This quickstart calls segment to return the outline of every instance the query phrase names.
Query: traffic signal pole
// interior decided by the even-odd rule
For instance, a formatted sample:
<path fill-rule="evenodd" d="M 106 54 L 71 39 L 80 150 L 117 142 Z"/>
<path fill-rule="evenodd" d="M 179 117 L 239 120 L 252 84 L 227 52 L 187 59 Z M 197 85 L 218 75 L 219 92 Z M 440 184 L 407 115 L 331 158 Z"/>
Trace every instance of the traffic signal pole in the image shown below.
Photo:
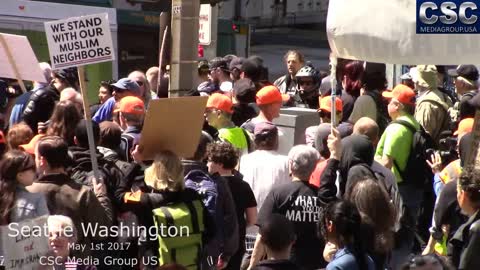
<path fill-rule="evenodd" d="M 171 46 L 171 56 L 170 79 L 169 97 L 178 97 L 183 96 L 189 91 L 195 87 L 194 82 L 196 81 L 197 73 L 198 43 L 198 30 L 199 22 L 200 0 L 172 0 L 171 25 L 171 35 L 172 39 Z"/>

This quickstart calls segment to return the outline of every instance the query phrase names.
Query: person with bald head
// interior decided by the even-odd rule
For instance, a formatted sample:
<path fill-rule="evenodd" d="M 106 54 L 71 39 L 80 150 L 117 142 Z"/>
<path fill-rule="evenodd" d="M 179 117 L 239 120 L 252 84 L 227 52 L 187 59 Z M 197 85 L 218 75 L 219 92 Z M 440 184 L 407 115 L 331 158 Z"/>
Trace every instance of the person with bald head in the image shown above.
<path fill-rule="evenodd" d="M 377 123 L 375 121 L 368 117 L 362 117 L 356 122 L 353 128 L 353 134 L 359 134 L 366 135 L 372 142 L 374 146 L 376 146 L 378 142 L 379 138 L 379 127 Z"/>
<path fill-rule="evenodd" d="M 158 98 L 157 91 L 158 82 L 159 76 L 159 69 L 157 66 L 153 66 L 149 68 L 146 73 L 146 78 L 150 87 L 150 91 L 151 97 L 152 100 Z"/>
<path fill-rule="evenodd" d="M 33 88 L 31 91 L 24 93 L 17 98 L 13 107 L 12 111 L 10 115 L 9 124 L 10 127 L 22 121 L 23 119 L 23 111 L 27 102 L 29 101 L 31 95 L 36 91 L 43 88 L 49 87 L 50 83 L 52 80 L 52 72 L 51 68 L 49 64 L 45 62 L 41 62 L 39 65 L 43 75 L 45 79 L 45 82 L 39 82 L 33 81 Z"/>
<path fill-rule="evenodd" d="M 60 101 L 68 100 L 72 102 L 78 110 L 81 115 L 83 115 L 83 102 L 82 95 L 73 88 L 70 87 L 63 90 L 60 95 Z"/>
<path fill-rule="evenodd" d="M 128 75 L 128 79 L 129 79 L 135 82 L 139 85 L 140 89 L 139 97 L 144 101 L 146 107 L 148 107 L 148 103 L 149 103 L 152 97 L 150 92 L 150 88 L 151 88 L 146 76 L 142 71 L 136 70 L 135 70 Z"/>

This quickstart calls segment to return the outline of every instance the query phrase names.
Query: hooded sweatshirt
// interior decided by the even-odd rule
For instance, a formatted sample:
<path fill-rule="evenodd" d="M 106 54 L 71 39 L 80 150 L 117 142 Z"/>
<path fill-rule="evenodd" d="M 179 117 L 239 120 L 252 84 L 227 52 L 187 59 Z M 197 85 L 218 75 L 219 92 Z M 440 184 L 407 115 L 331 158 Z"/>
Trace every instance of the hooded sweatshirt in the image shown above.
<path fill-rule="evenodd" d="M 343 148 L 342 158 L 341 158 L 339 167 L 340 175 L 340 191 L 342 196 L 348 189 L 351 186 L 356 182 L 368 176 L 375 178 L 374 174 L 370 168 L 373 162 L 374 156 L 374 148 L 372 143 L 367 136 L 354 134 L 342 140 Z"/>

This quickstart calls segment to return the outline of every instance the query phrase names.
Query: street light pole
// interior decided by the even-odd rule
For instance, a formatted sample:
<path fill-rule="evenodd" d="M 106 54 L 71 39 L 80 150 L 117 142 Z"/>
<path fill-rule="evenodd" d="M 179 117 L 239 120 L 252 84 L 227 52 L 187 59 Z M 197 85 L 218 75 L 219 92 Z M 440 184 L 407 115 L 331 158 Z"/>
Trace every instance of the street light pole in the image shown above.
<path fill-rule="evenodd" d="M 200 0 L 172 0 L 171 25 L 171 35 L 172 39 L 171 48 L 170 86 L 169 93 L 169 97 L 178 97 L 183 95 L 195 87 L 194 83 L 197 75 L 198 41 L 199 12 L 200 10 Z"/>

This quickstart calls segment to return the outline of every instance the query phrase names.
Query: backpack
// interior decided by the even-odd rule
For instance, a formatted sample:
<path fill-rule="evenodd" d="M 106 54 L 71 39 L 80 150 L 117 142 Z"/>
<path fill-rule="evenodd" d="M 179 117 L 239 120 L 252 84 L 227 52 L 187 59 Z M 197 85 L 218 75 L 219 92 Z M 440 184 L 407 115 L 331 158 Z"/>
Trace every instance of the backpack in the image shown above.
<path fill-rule="evenodd" d="M 127 162 L 129 162 L 133 161 L 130 153 L 131 153 L 132 150 L 134 146 L 134 140 L 135 138 L 131 135 L 127 133 L 123 133 L 121 136 L 121 140 L 120 149 L 121 149 L 120 153 L 121 159 L 122 159 Z"/>
<path fill-rule="evenodd" d="M 405 213 L 405 207 L 403 201 L 399 192 L 398 188 L 392 186 L 392 188 L 388 188 L 385 182 L 385 176 L 378 172 L 373 171 L 371 167 L 366 164 L 362 163 L 363 164 L 358 164 L 351 167 L 351 169 L 357 167 L 362 167 L 368 171 L 370 175 L 368 176 L 375 180 L 376 180 L 382 190 L 388 195 L 390 199 L 390 203 L 395 211 L 395 222 L 394 231 L 397 232 L 400 230 L 402 224 L 405 219 L 406 214 Z"/>
<path fill-rule="evenodd" d="M 388 111 L 386 106 L 382 101 L 380 98 L 370 91 L 366 91 L 365 94 L 371 97 L 374 101 L 376 105 L 377 111 L 377 117 L 376 121 L 379 128 L 379 134 L 382 134 L 388 125 L 390 121 L 390 119 L 388 115 Z"/>
<path fill-rule="evenodd" d="M 426 182 L 433 180 L 433 174 L 430 167 L 427 162 L 428 156 L 427 151 L 430 149 L 434 149 L 434 142 L 430 135 L 426 132 L 422 126 L 417 130 L 411 123 L 401 120 L 397 120 L 392 122 L 402 125 L 412 132 L 413 136 L 412 145 L 405 169 L 403 171 L 399 169 L 398 163 L 394 160 L 394 165 L 399 172 L 402 178 L 404 184 L 407 184 L 422 188 Z"/>
<path fill-rule="evenodd" d="M 442 104 L 436 100 L 426 98 L 426 99 L 421 100 L 417 105 L 417 106 L 422 103 L 425 102 L 429 102 L 435 105 L 440 108 L 444 114 L 444 116 L 442 122 L 442 129 L 440 133 L 446 130 L 448 130 L 452 128 L 452 123 L 453 119 L 452 119 L 450 114 L 449 109 L 445 108 L 443 104 Z M 443 93 L 443 99 L 446 104 L 451 104 L 451 100 L 447 94 Z"/>
<path fill-rule="evenodd" d="M 202 248 L 203 234 L 205 227 L 203 213 L 203 206 L 200 200 L 189 201 L 170 204 L 152 210 L 153 214 L 154 223 L 157 229 L 159 245 L 159 266 L 171 263 L 178 263 L 190 270 L 195 270 L 200 269 L 202 254 Z"/>
<path fill-rule="evenodd" d="M 211 216 L 215 218 L 215 221 L 217 221 L 217 217 L 220 213 L 217 212 L 217 202 L 219 194 L 216 180 L 211 177 L 206 173 L 200 170 L 191 170 L 185 177 L 185 187 L 193 190 L 197 192 L 201 197 L 204 205 L 208 211 Z"/>

